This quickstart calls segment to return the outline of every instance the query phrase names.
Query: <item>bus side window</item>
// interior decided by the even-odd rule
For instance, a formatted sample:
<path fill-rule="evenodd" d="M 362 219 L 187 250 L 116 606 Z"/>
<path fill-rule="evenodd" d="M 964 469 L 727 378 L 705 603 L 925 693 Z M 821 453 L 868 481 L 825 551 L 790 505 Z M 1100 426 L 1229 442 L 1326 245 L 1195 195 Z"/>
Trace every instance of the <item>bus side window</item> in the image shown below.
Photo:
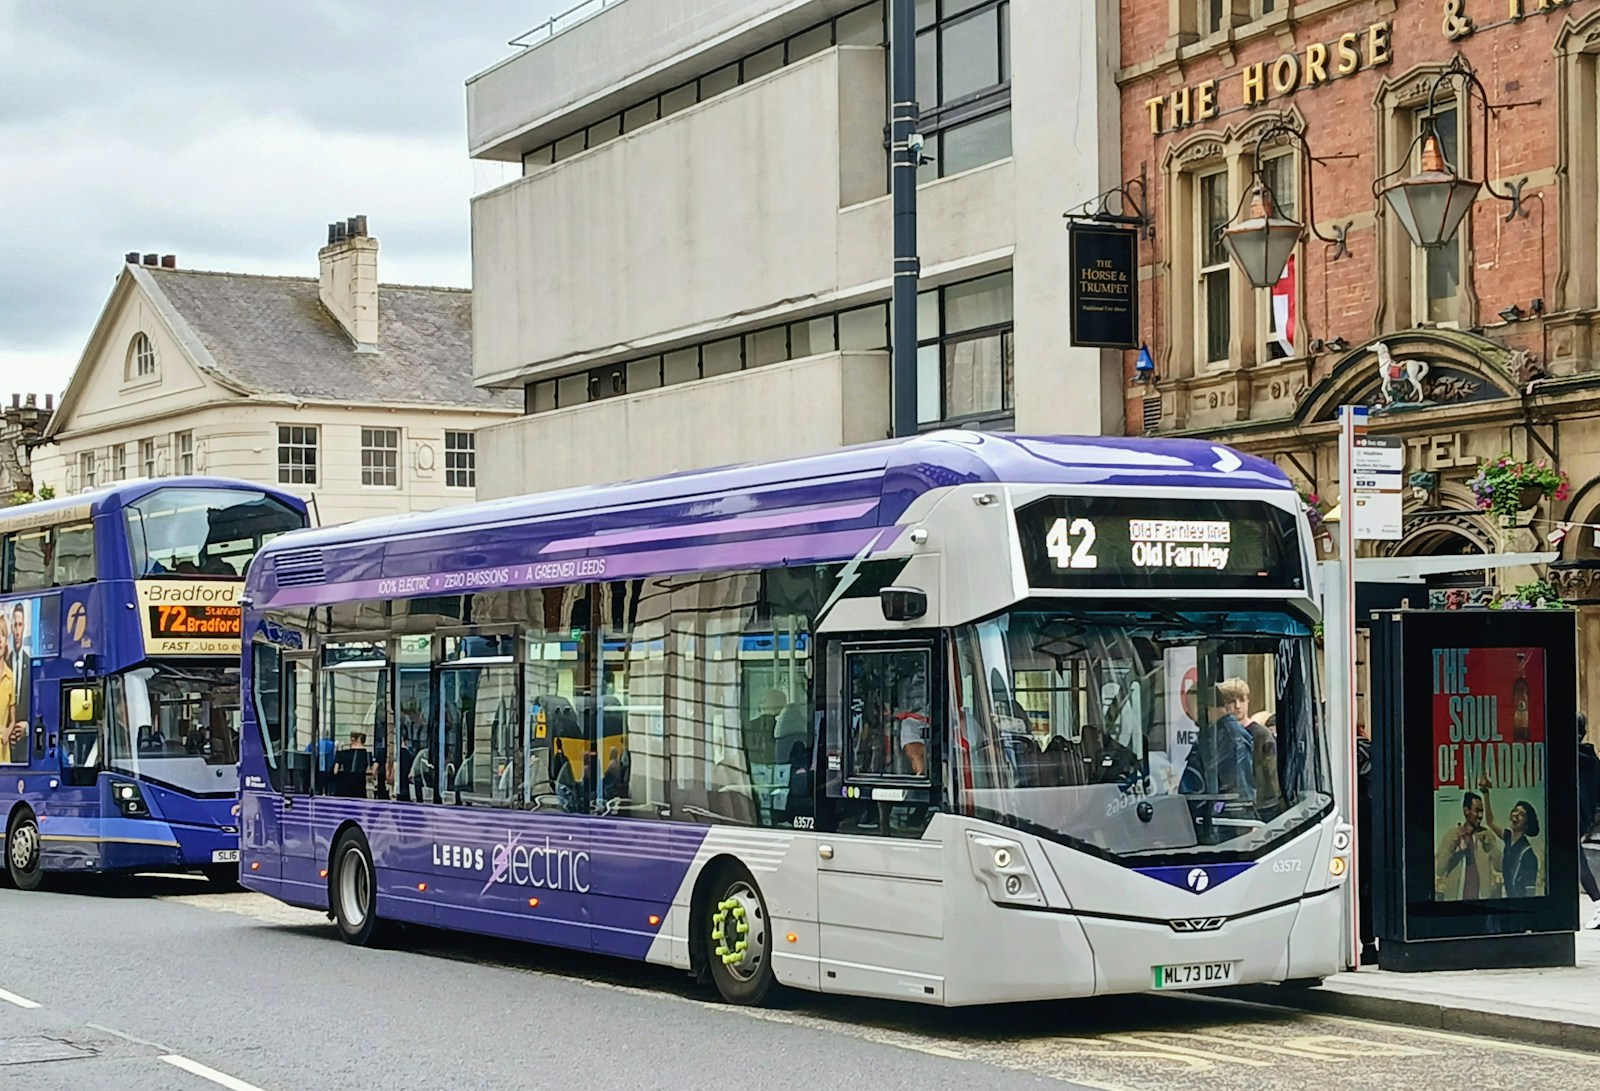
<path fill-rule="evenodd" d="M 308 794 L 310 787 L 313 734 L 312 729 L 314 704 L 312 686 L 312 667 L 309 657 L 287 656 L 283 659 L 282 712 L 280 732 L 284 779 L 282 789 L 285 793 Z"/>

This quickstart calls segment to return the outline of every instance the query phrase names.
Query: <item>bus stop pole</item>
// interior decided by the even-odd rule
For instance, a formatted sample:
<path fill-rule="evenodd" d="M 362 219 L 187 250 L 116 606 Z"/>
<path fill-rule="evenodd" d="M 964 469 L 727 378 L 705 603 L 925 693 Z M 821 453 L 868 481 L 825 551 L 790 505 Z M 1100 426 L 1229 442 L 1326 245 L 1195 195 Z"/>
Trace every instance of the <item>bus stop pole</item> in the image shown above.
<path fill-rule="evenodd" d="M 1359 798 L 1357 770 L 1359 708 L 1358 703 L 1356 597 L 1356 507 L 1354 491 L 1354 450 L 1357 437 L 1366 435 L 1367 407 L 1346 404 L 1340 411 L 1339 483 L 1342 514 L 1339 524 L 1340 617 L 1338 622 L 1341 642 L 1339 667 L 1346 745 L 1343 765 L 1344 813 L 1351 830 L 1350 874 L 1346 878 L 1350 924 L 1346 962 L 1349 967 L 1359 967 L 1361 949 L 1360 920 L 1361 891 L 1360 882 L 1362 851 L 1371 847 L 1360 845 Z"/>

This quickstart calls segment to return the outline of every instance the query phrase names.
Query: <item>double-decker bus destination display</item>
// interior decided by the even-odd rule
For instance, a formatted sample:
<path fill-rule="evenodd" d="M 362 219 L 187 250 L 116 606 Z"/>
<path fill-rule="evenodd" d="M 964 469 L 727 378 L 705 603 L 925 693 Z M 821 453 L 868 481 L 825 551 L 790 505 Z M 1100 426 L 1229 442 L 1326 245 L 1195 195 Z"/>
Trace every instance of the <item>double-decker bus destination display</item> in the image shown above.
<path fill-rule="evenodd" d="M 149 654 L 237 655 L 241 636 L 241 607 L 237 601 L 242 585 L 229 581 L 143 580 L 137 584 L 146 646 Z"/>
<path fill-rule="evenodd" d="M 1017 513 L 1018 530 L 1030 585 L 1049 588 L 1092 586 L 1139 588 L 1205 587 L 1223 589 L 1284 589 L 1302 586 L 1293 519 L 1291 514 L 1253 500 L 1170 500 L 1111 497 L 1050 497 L 1025 505 Z"/>

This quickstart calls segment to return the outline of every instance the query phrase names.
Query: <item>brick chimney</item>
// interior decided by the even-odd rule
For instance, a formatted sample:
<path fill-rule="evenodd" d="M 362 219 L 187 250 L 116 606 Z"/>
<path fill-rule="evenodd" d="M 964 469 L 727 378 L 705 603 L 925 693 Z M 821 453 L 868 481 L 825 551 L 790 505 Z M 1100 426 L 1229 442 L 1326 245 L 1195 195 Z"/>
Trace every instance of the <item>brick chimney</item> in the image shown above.
<path fill-rule="evenodd" d="M 367 216 L 361 215 L 328 225 L 328 242 L 319 252 L 319 299 L 355 343 L 357 351 L 377 352 L 379 312 L 377 266 L 378 241 L 367 234 Z"/>

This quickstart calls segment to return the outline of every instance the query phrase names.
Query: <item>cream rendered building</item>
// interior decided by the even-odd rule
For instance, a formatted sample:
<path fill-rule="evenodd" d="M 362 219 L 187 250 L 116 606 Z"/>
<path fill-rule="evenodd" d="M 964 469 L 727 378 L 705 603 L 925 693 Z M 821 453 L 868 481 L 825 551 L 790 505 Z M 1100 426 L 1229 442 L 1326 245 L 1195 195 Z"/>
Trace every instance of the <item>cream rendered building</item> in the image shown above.
<path fill-rule="evenodd" d="M 484 497 L 804 453 L 883 437 L 890 431 L 888 317 L 892 265 L 885 16 L 882 0 L 619 0 L 569 24 L 526 37 L 520 52 L 467 82 L 470 155 L 522 164 L 523 176 L 474 200 L 474 372 L 481 386 L 519 391 L 526 415 L 480 433 Z M 927 163 L 920 188 L 919 414 L 922 425 L 1101 434 L 1122 432 L 1121 357 L 1069 345 L 1067 212 L 1119 182 L 1116 0 L 918 0 L 918 78 Z"/>
<path fill-rule="evenodd" d="M 34 482 L 68 493 L 125 479 L 195 473 L 239 478 L 280 486 L 307 499 L 321 524 L 446 506 L 474 499 L 479 468 L 477 429 L 514 415 L 517 397 L 471 384 L 470 291 L 377 283 L 377 240 L 367 235 L 364 216 L 330 227 L 330 243 L 319 252 L 318 279 L 180 270 L 173 259 L 129 254 L 50 427 L 33 454 Z"/>

